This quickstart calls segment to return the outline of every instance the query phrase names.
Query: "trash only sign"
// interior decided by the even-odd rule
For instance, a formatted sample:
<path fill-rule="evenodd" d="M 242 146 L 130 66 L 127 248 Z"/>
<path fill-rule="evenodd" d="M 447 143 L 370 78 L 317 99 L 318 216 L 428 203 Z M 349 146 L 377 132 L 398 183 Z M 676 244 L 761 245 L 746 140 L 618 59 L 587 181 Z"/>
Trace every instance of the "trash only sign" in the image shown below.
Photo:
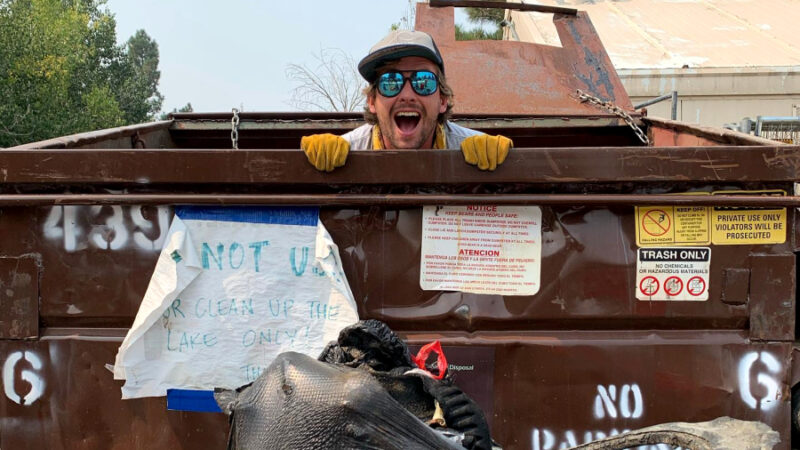
<path fill-rule="evenodd" d="M 645 301 L 703 301 L 708 299 L 709 274 L 711 251 L 710 247 L 652 247 L 652 248 L 638 248 L 637 261 L 636 298 Z"/>

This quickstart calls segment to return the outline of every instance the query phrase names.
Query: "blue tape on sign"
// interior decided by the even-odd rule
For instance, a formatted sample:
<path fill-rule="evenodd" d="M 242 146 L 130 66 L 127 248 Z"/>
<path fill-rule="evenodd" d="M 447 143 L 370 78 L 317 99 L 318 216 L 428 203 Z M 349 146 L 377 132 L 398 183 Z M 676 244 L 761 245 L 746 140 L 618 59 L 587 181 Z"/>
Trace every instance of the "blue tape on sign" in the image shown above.
<path fill-rule="evenodd" d="M 254 223 L 311 226 L 317 226 L 319 207 L 261 207 L 239 206 L 185 206 L 175 206 L 175 214 L 183 220 L 205 220 Z"/>
<path fill-rule="evenodd" d="M 174 389 L 167 389 L 167 409 L 181 411 L 208 412 L 222 412 L 213 396 L 213 391 L 209 390 L 196 390 Z"/>

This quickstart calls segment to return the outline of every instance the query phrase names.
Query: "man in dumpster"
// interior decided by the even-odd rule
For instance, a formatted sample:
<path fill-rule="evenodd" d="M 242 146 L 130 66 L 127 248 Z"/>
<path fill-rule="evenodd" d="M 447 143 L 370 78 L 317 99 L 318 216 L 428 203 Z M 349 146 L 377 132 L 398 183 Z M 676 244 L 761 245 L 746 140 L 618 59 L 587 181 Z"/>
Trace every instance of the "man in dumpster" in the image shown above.
<path fill-rule="evenodd" d="M 455 124 L 447 120 L 453 107 L 453 92 L 446 82 L 443 59 L 431 36 L 421 31 L 395 30 L 371 48 L 370 53 L 359 62 L 358 69 L 369 85 L 364 91 L 367 103 L 364 114 L 367 123 L 344 135 L 320 134 L 302 137 L 301 146 L 309 160 L 318 170 L 329 172 L 344 165 L 350 149 L 358 150 L 409 149 L 461 149 L 466 162 L 484 170 L 493 170 L 504 161 L 513 144 L 509 138 L 484 134 Z"/>

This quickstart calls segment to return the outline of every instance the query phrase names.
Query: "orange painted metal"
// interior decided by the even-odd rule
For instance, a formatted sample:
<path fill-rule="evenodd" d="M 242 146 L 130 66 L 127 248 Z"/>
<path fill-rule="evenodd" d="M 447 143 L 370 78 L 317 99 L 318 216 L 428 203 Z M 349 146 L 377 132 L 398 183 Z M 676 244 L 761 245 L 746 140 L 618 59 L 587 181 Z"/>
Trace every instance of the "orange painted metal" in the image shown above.
<path fill-rule="evenodd" d="M 455 93 L 455 111 L 461 113 L 554 114 L 573 115 L 586 114 L 609 115 L 588 104 L 579 103 L 576 93 L 578 89 L 628 110 L 633 109 L 629 98 L 588 16 L 581 11 L 576 15 L 554 14 L 554 20 L 563 47 L 558 47 L 511 41 L 455 41 L 454 7 L 434 8 L 421 3 L 417 6 L 416 29 L 427 32 L 433 36 L 443 56 L 447 78 Z"/>

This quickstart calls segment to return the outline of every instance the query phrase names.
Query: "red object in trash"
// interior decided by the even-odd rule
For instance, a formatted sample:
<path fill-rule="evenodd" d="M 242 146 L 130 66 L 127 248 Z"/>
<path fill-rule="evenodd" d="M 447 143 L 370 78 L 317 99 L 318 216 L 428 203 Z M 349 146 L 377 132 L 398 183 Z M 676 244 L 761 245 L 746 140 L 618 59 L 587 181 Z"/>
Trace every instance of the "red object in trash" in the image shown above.
<path fill-rule="evenodd" d="M 423 346 L 418 352 L 416 356 L 411 355 L 412 362 L 416 364 L 419 368 L 426 371 L 432 375 L 434 379 L 441 380 L 444 376 L 448 366 L 448 364 L 439 340 L 436 340 Z M 437 376 L 426 369 L 426 361 L 431 352 L 437 353 L 437 360 L 439 372 Z"/>

